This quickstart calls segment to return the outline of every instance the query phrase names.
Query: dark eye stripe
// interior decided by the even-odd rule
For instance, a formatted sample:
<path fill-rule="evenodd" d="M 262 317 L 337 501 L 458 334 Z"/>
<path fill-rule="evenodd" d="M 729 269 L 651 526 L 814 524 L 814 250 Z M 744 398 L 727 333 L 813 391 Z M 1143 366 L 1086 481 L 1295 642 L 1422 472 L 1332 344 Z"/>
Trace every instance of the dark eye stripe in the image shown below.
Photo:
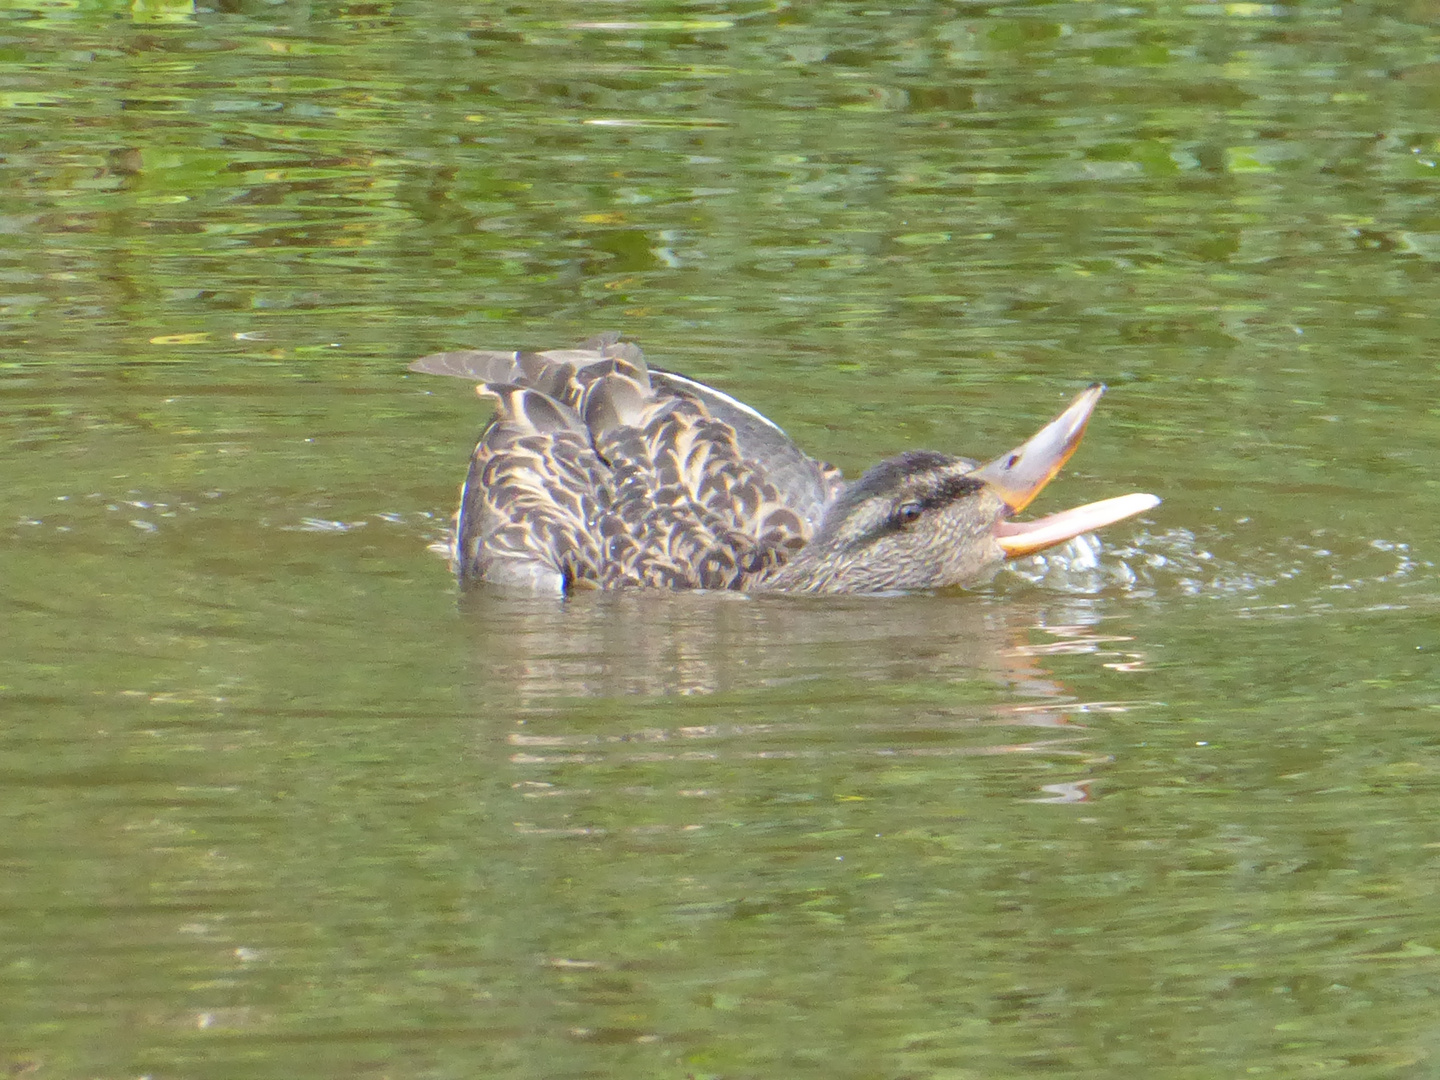
<path fill-rule="evenodd" d="M 948 504 L 951 500 L 938 501 L 933 498 L 928 498 L 904 503 L 894 509 L 882 525 L 883 531 L 892 531 L 903 528 L 919 519 L 923 514 L 940 506 Z"/>
<path fill-rule="evenodd" d="M 899 511 L 917 504 L 922 512 L 927 512 L 947 505 L 980 490 L 984 486 L 984 482 L 964 475 L 955 477 L 949 477 L 934 491 L 919 499 L 904 503 L 891 516 L 890 520 L 902 525 L 919 517 L 918 513 L 907 518 L 900 515 Z"/>
<path fill-rule="evenodd" d="M 871 543 L 886 535 L 903 530 L 927 512 L 944 507 L 960 499 L 974 494 L 985 486 L 983 481 L 962 475 L 947 478 L 934 490 L 922 498 L 907 501 L 894 509 L 886 519 L 858 539 L 857 543 L 862 545 Z M 920 512 L 908 517 L 900 513 L 902 509 L 918 505 Z"/>

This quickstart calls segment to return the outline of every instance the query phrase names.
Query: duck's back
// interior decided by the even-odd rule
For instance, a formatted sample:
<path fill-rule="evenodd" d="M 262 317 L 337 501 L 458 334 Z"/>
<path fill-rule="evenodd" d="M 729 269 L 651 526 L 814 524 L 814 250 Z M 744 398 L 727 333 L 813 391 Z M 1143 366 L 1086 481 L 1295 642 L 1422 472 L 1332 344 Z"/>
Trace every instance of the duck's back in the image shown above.
<path fill-rule="evenodd" d="M 469 351 L 434 354 L 412 363 L 412 370 L 470 378 L 498 403 L 496 415 L 479 439 L 462 494 L 453 552 L 460 577 L 558 594 L 574 588 L 635 586 L 741 589 L 760 583 L 807 543 L 842 484 L 837 471 L 808 457 L 772 422 L 739 401 L 683 376 L 648 368 L 639 349 L 608 334 L 574 349 L 529 353 Z"/>

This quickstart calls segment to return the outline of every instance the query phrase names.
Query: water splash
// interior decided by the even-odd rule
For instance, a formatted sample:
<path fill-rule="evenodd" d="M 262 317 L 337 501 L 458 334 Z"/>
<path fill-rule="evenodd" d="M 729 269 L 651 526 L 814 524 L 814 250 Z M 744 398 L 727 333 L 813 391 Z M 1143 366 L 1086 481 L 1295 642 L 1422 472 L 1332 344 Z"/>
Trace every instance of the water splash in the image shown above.
<path fill-rule="evenodd" d="M 1401 606 L 1440 594 L 1440 580 L 1434 561 L 1417 553 L 1409 542 L 1394 539 L 1348 536 L 1331 529 L 1316 529 L 1303 539 L 1282 538 L 1265 547 L 1249 546 L 1218 529 L 1202 531 L 1174 528 L 1159 532 L 1142 532 L 1125 542 L 1107 548 L 1098 537 L 1088 534 L 1047 552 L 1007 564 L 1005 576 L 1058 594 L 1087 595 L 1116 591 L 1139 597 L 1185 596 L 1242 602 L 1241 612 L 1252 615 L 1264 611 L 1306 611 Z"/>

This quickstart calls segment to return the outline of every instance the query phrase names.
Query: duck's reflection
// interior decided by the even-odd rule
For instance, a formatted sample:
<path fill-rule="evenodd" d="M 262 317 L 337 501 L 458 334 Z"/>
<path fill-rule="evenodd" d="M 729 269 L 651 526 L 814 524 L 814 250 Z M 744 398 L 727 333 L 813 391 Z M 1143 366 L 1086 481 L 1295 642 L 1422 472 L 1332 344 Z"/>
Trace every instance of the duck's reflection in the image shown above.
<path fill-rule="evenodd" d="M 1095 653 L 1122 670 L 1137 670 L 1144 658 L 1125 646 L 1129 636 L 1100 633 L 1101 609 L 1090 597 L 1049 597 L 1026 602 L 975 594 L 813 599 L 723 592 L 643 590 L 585 593 L 563 600 L 522 596 L 481 587 L 463 594 L 460 607 L 475 644 L 477 675 L 488 688 L 501 688 L 521 706 L 541 705 L 559 698 L 715 694 L 837 675 L 848 680 L 965 679 L 989 677 L 1018 695 L 1047 697 L 1063 691 L 1038 661 L 1046 655 Z"/>
<path fill-rule="evenodd" d="M 462 600 L 475 660 L 474 700 L 485 703 L 482 735 L 516 770 L 516 786 L 533 797 L 550 796 L 583 780 L 584 787 L 606 783 L 597 771 L 687 763 L 764 759 L 826 760 L 1035 754 L 1094 759 L 1080 714 L 1131 707 L 1125 700 L 1082 701 L 1046 665 L 1049 657 L 1090 654 L 1098 665 L 1130 671 L 1144 661 L 1126 636 L 1101 632 L 1100 610 L 1090 598 L 1037 598 L 1027 602 L 984 594 L 813 599 L 721 593 L 641 591 L 582 594 L 560 602 L 477 589 Z"/>

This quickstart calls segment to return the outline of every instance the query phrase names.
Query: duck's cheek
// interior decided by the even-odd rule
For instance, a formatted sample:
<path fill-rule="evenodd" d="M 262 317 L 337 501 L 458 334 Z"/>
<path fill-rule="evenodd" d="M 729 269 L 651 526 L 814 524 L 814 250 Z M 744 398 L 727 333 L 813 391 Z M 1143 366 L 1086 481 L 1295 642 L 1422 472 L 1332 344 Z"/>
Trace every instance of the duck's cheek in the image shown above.
<path fill-rule="evenodd" d="M 1005 554 L 992 533 L 975 537 L 955 550 L 942 586 L 967 586 L 984 583 L 989 580 L 1004 562 Z"/>

